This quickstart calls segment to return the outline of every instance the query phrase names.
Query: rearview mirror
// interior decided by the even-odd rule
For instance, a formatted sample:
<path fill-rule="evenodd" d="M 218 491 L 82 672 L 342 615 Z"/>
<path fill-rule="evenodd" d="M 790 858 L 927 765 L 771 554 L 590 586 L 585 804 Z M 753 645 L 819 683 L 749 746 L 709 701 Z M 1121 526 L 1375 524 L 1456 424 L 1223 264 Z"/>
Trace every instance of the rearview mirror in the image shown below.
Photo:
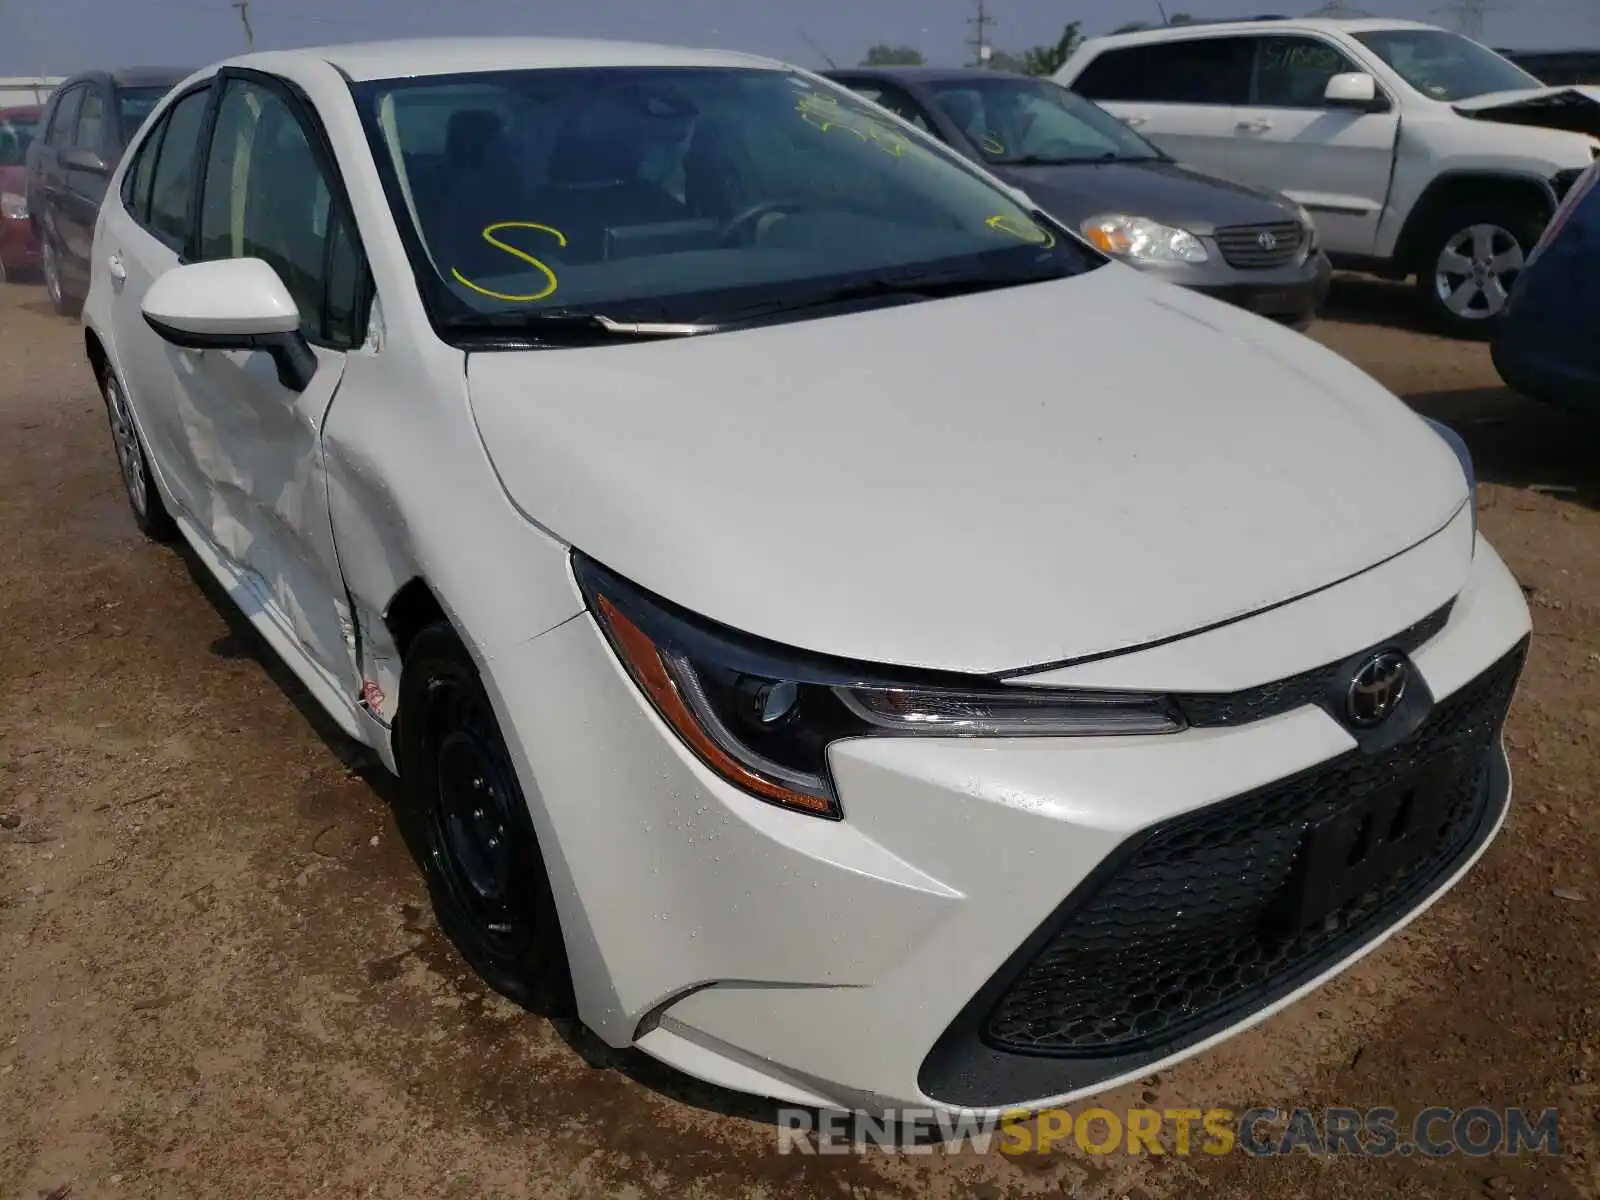
<path fill-rule="evenodd" d="M 316 371 L 317 359 L 301 333 L 298 308 L 274 269 L 260 258 L 240 258 L 188 264 L 169 270 L 151 285 L 140 308 L 147 324 L 169 344 L 190 350 L 245 350 L 266 352 L 273 358 L 280 384 L 296 393 L 305 390 Z"/>
<path fill-rule="evenodd" d="M 1379 111 L 1388 108 L 1387 99 L 1378 90 L 1375 78 L 1371 75 L 1363 72 L 1350 72 L 1332 75 L 1325 89 L 1325 100 L 1328 106 L 1354 108 L 1369 111 Z"/>
<path fill-rule="evenodd" d="M 110 169 L 103 157 L 96 151 L 79 148 L 72 148 L 62 151 L 60 158 L 60 163 L 63 169 L 81 171 L 99 175 L 107 175 Z"/>

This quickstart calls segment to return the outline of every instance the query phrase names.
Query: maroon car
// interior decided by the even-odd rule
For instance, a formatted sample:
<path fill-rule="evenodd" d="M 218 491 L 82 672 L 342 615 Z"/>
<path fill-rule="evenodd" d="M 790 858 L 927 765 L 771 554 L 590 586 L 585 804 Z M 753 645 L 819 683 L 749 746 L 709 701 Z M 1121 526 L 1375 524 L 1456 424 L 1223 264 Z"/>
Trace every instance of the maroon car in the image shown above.
<path fill-rule="evenodd" d="M 26 196 L 25 156 L 42 110 L 38 107 L 0 108 L 0 282 L 11 275 L 36 272 L 39 264 L 38 249 L 29 215 Z"/>

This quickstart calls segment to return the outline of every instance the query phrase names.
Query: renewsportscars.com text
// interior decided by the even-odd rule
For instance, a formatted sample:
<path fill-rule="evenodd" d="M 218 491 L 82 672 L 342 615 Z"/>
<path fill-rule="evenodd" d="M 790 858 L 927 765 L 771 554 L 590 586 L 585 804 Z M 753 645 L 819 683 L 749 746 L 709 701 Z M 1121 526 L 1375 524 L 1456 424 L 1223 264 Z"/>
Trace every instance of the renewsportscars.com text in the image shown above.
<path fill-rule="evenodd" d="M 805 1154 L 998 1152 L 1009 1155 L 1066 1152 L 1094 1155 L 1285 1155 L 1295 1153 L 1384 1157 L 1559 1153 L 1559 1115 L 1556 1109 L 1470 1107 L 1459 1110 L 1442 1106 L 1425 1108 L 1405 1120 L 1395 1108 L 1251 1109 L 1152 1108 L 1021 1111 L 990 1119 L 917 1108 L 873 1113 L 785 1108 L 778 1111 L 779 1152 Z"/>

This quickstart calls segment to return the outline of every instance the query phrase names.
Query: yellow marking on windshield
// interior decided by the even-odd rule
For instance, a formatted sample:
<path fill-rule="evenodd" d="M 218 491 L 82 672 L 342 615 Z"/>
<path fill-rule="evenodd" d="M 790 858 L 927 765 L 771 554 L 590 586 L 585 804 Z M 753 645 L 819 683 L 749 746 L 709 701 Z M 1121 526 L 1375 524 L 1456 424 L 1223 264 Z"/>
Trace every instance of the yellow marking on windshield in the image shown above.
<path fill-rule="evenodd" d="M 836 129 L 853 134 L 865 143 L 892 157 L 901 158 L 911 146 L 906 139 L 865 112 L 843 108 L 836 98 L 818 93 L 807 93 L 797 100 L 796 110 L 804 121 L 823 132 L 829 132 Z"/>
<path fill-rule="evenodd" d="M 559 230 L 547 225 L 525 221 L 504 221 L 487 225 L 482 232 L 482 237 L 488 243 L 534 268 L 546 277 L 547 285 L 541 290 L 532 294 L 518 295 L 497 292 L 484 287 L 467 278 L 456 268 L 452 267 L 451 274 L 456 281 L 477 292 L 492 298 L 515 303 L 530 303 L 547 298 L 557 290 L 558 280 L 556 273 L 544 262 L 530 254 L 494 236 L 497 231 L 511 228 L 532 229 L 551 235 L 562 248 L 568 245 L 567 237 Z"/>
<path fill-rule="evenodd" d="M 986 223 L 989 227 L 1009 234 L 1023 241 L 1048 249 L 1056 246 L 1056 238 L 1050 231 L 1028 220 L 1000 213 L 987 219 Z"/>
<path fill-rule="evenodd" d="M 992 134 L 985 134 L 981 142 L 981 147 L 985 152 L 996 155 L 1001 155 L 1006 152 L 1004 144 Z"/>

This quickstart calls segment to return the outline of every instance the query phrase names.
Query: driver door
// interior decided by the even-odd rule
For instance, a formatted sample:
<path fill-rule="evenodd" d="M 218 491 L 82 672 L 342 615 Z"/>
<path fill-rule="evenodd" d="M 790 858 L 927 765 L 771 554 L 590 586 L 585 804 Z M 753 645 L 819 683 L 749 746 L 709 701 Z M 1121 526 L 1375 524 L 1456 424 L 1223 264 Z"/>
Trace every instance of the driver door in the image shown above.
<path fill-rule="evenodd" d="M 258 601 L 339 692 L 353 700 L 360 687 L 352 652 L 345 639 L 347 601 L 333 543 L 321 442 L 322 426 L 344 371 L 347 351 L 358 342 L 356 313 L 366 274 L 347 210 L 298 101 L 262 76 L 225 76 L 204 173 L 195 235 L 198 260 L 257 257 L 274 268 L 295 300 L 318 366 L 308 387 L 298 393 L 283 386 L 267 353 L 249 351 L 193 351 L 167 347 L 190 418 L 184 423 L 199 487 L 193 515 L 214 551 L 250 583 Z"/>

